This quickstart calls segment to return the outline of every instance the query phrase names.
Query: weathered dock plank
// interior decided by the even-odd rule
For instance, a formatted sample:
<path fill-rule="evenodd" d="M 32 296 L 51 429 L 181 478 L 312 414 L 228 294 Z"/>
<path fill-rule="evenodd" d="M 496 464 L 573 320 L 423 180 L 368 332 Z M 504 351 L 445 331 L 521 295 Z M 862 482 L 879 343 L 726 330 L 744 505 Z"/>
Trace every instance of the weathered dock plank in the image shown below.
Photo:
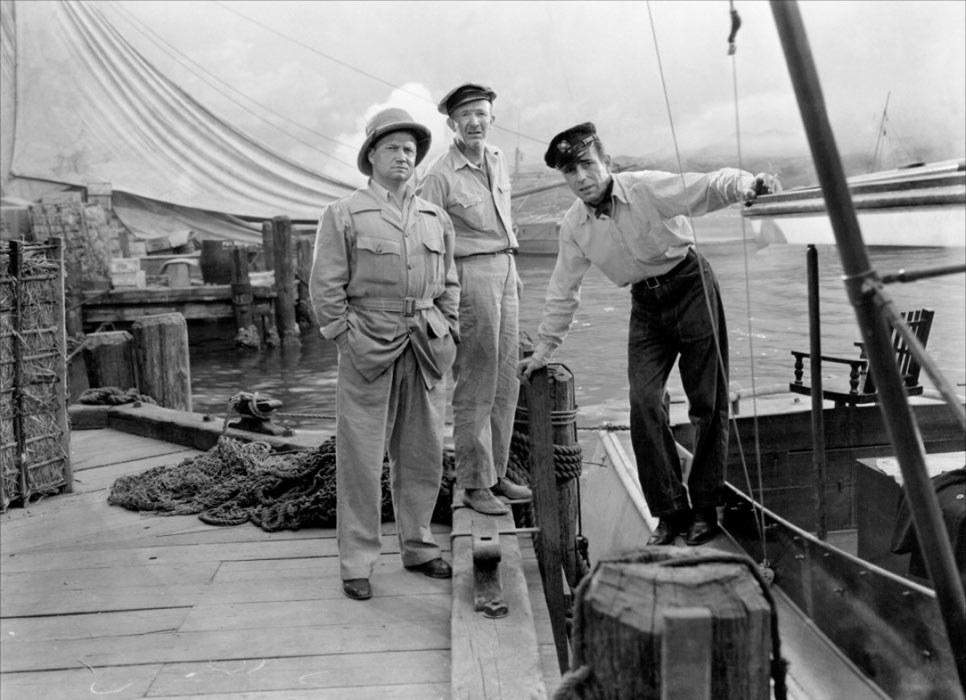
<path fill-rule="evenodd" d="M 383 525 L 383 551 L 373 574 L 374 598 L 363 603 L 346 599 L 341 590 L 334 530 L 314 528 L 268 533 L 252 525 L 213 527 L 192 516 L 141 514 L 107 504 L 107 493 L 117 477 L 200 454 L 197 450 L 110 429 L 74 432 L 81 489 L 1 514 L 0 587 L 0 695 L 5 700 L 68 700 L 105 695 L 116 698 L 292 700 L 342 700 L 349 698 L 400 700 L 448 700 L 452 695 L 452 581 L 431 579 L 402 569 L 393 523 Z M 513 600 L 516 610 L 530 609 L 528 629 L 505 628 L 493 642 L 506 645 L 526 637 L 537 651 L 526 665 L 551 691 L 559 684 L 547 611 L 529 534 L 506 538 L 515 543 L 506 560 L 528 600 Z M 493 671 L 493 682 L 512 691 L 523 656 Z M 432 526 L 445 553 L 450 551 L 449 527 Z"/>

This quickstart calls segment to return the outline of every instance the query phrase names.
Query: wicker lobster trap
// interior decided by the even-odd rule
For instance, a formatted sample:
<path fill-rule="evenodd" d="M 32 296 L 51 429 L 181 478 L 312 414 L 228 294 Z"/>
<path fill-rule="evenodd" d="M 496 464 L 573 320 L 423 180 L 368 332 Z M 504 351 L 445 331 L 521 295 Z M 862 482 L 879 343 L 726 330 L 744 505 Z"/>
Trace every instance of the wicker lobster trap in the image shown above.
<path fill-rule="evenodd" d="M 4 510 L 16 500 L 26 505 L 34 496 L 72 490 L 67 411 L 68 388 L 67 379 L 63 246 L 60 238 L 40 243 L 12 241 L 0 248 L 0 507 Z"/>

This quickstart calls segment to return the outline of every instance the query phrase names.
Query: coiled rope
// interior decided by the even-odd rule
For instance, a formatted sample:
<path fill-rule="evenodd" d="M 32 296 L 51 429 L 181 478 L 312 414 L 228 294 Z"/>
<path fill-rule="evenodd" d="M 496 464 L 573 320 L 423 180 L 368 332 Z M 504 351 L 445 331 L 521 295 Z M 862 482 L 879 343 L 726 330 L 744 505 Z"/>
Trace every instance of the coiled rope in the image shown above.
<path fill-rule="evenodd" d="M 106 387 L 90 388 L 84 391 L 78 398 L 79 403 L 87 405 L 119 405 L 138 401 L 150 404 L 157 404 L 154 398 L 144 394 L 140 394 L 135 386 L 124 391 L 115 386 Z"/>

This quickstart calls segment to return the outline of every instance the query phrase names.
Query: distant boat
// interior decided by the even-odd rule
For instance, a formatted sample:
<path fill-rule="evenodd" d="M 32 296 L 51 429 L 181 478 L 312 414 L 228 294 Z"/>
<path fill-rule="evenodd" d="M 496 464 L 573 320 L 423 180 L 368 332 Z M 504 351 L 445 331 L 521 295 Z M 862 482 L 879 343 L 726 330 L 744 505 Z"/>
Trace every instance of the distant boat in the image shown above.
<path fill-rule="evenodd" d="M 966 244 L 966 159 L 917 164 L 851 177 L 847 180 L 865 244 L 869 246 L 962 247 Z M 743 210 L 742 215 L 749 219 L 757 239 L 762 243 L 834 245 L 835 239 L 820 186 L 809 186 L 760 197 Z"/>
<path fill-rule="evenodd" d="M 519 253 L 525 255 L 555 256 L 558 251 L 560 223 L 558 219 L 549 217 L 541 217 L 517 222 L 514 226 L 519 245 Z"/>

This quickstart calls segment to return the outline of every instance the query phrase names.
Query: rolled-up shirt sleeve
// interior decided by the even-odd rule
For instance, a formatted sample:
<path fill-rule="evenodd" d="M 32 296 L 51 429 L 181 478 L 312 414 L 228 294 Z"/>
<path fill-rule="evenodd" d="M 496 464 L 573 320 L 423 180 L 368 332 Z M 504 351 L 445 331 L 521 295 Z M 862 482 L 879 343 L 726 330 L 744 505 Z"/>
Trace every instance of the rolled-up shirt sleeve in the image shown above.
<path fill-rule="evenodd" d="M 324 212 L 317 229 L 313 262 L 309 286 L 310 297 L 324 338 L 334 339 L 347 329 L 348 303 L 347 286 L 349 282 L 349 243 L 346 238 L 347 227 L 341 208 L 331 204 Z"/>
<path fill-rule="evenodd" d="M 568 333 L 580 301 L 580 291 L 583 279 L 591 264 L 573 240 L 572 229 L 565 222 L 560 231 L 559 250 L 554 269 L 549 280 L 541 324 L 538 329 L 538 343 L 534 349 L 533 356 L 543 362 L 549 361 L 553 353 L 562 343 Z"/>

